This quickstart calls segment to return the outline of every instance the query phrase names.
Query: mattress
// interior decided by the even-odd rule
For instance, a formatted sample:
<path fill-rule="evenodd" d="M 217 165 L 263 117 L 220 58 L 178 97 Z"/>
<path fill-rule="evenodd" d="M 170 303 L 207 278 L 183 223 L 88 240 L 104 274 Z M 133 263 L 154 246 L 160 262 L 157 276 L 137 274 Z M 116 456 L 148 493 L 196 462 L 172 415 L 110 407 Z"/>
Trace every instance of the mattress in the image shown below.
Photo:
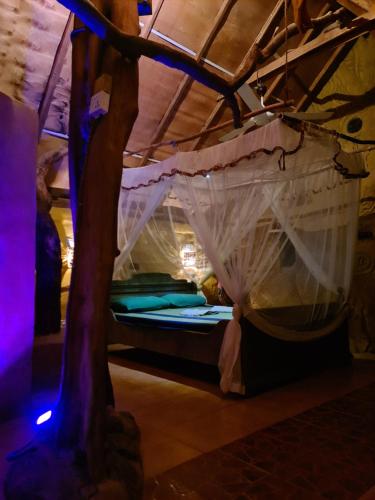
<path fill-rule="evenodd" d="M 116 319 L 121 322 L 130 325 L 154 327 L 165 329 L 177 329 L 202 332 L 208 332 L 221 321 L 229 321 L 232 317 L 232 308 L 223 306 L 201 306 L 189 308 L 168 308 L 149 311 L 120 313 L 115 313 Z"/>

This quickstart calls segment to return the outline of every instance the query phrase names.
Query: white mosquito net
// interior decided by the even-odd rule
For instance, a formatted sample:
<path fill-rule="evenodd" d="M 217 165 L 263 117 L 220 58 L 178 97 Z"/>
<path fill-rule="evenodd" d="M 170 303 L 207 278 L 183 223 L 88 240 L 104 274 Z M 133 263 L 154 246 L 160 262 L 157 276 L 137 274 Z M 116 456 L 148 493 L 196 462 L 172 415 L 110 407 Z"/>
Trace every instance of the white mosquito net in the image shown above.
<path fill-rule="evenodd" d="M 133 271 L 165 271 L 177 276 L 199 281 L 211 268 L 235 305 L 233 316 L 226 329 L 220 355 L 221 387 L 223 391 L 243 392 L 239 352 L 242 332 L 239 321 L 242 314 L 257 312 L 270 326 L 268 333 L 287 338 L 290 332 L 302 340 L 321 335 L 326 325 L 333 321 L 344 307 L 349 293 L 356 236 L 359 193 L 359 179 L 346 179 L 340 173 L 357 162 L 341 151 L 335 138 L 327 134 L 304 129 L 296 131 L 279 119 L 266 126 L 229 142 L 203 150 L 178 154 L 156 165 L 124 170 L 119 206 L 119 228 L 118 237 L 120 254 L 115 263 L 114 279 L 125 279 Z"/>

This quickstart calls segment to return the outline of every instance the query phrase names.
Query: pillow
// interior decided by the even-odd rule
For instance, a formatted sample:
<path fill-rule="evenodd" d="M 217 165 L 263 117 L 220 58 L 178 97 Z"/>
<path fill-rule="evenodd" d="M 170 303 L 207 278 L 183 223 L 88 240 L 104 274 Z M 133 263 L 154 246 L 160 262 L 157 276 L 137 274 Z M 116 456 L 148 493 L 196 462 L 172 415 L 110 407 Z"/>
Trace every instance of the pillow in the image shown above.
<path fill-rule="evenodd" d="M 175 307 L 183 307 L 200 306 L 206 304 L 206 300 L 204 296 L 193 294 L 182 294 L 174 293 L 168 294 L 161 297 L 170 303 L 169 304 Z"/>
<path fill-rule="evenodd" d="M 144 311 L 149 310 L 155 310 L 169 307 L 170 303 L 166 300 L 161 297 L 153 296 L 120 296 L 116 297 L 111 297 L 111 308 L 116 312 Z"/>

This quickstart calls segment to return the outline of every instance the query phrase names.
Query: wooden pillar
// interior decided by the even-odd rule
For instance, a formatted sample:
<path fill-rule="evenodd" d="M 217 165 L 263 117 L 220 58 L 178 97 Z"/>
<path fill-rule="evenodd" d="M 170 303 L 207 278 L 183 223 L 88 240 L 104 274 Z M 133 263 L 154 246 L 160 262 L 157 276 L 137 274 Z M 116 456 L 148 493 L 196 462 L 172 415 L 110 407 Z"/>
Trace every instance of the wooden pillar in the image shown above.
<path fill-rule="evenodd" d="M 106 407 L 110 400 L 106 340 L 109 323 L 109 292 L 117 246 L 117 208 L 123 165 L 123 153 L 138 112 L 138 63 L 123 59 L 111 48 L 105 47 L 101 61 L 102 48 L 99 43 L 96 50 L 96 68 L 112 76 L 112 88 L 109 112 L 94 124 L 86 155 L 80 189 L 75 238 L 75 252 L 67 315 L 67 327 L 64 351 L 64 360 L 60 399 L 56 413 L 58 421 L 58 440 L 60 447 L 77 448 L 85 453 L 91 478 L 98 482 L 105 474 Z M 139 34 L 137 0 L 109 0 L 96 5 L 111 18 L 112 22 L 129 34 Z M 71 126 L 72 148 L 83 139 L 79 134 L 80 121 L 75 127 Z M 92 89 L 91 70 L 81 81 L 82 86 Z M 88 60 L 92 63 L 89 46 L 81 63 Z M 79 112 L 87 112 L 87 102 Z M 85 113 L 79 119 L 86 120 Z M 77 97 L 78 87 L 72 101 Z M 72 109 L 73 117 L 77 110 Z"/>

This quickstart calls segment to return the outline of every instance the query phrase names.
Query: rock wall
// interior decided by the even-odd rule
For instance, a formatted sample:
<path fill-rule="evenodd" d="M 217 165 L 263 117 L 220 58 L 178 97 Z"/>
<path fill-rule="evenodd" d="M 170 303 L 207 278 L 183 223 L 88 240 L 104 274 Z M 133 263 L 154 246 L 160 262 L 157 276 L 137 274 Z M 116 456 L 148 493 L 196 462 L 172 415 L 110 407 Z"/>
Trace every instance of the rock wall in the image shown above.
<path fill-rule="evenodd" d="M 68 17 L 68 11 L 55 0 L 0 0 L 0 91 L 37 110 L 52 66 L 55 53 Z M 70 87 L 70 52 L 69 52 L 55 92 L 46 126 L 56 131 L 66 132 Z"/>
<path fill-rule="evenodd" d="M 375 353 L 375 201 L 375 150 L 363 153 L 370 176 L 361 181 L 361 198 L 359 220 L 359 236 L 354 267 L 354 275 L 351 296 L 352 319 L 351 324 L 351 344 L 353 352 L 360 353 Z M 323 89 L 317 98 L 327 100 L 331 95 L 339 93 L 348 95 L 346 97 L 329 99 L 325 104 L 315 103 L 310 106 L 310 111 L 335 108 L 342 105 L 360 103 L 360 98 L 366 91 L 375 97 L 375 35 L 371 34 L 358 40 L 353 48 Z M 326 127 L 360 139 L 374 139 L 375 98 L 370 97 L 368 101 L 346 116 L 326 123 Z M 342 140 L 342 147 L 349 152 L 364 148 Z"/>

